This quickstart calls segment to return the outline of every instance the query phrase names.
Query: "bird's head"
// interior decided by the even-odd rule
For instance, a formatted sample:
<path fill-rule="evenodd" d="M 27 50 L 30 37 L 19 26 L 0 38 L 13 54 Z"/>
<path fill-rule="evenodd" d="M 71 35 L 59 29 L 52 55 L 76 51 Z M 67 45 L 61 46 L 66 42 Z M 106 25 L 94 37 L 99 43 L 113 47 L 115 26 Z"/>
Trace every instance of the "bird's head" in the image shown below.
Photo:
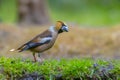
<path fill-rule="evenodd" d="M 57 21 L 55 27 L 58 32 L 58 33 L 67 32 L 68 32 L 68 26 L 66 25 L 61 21 Z"/>

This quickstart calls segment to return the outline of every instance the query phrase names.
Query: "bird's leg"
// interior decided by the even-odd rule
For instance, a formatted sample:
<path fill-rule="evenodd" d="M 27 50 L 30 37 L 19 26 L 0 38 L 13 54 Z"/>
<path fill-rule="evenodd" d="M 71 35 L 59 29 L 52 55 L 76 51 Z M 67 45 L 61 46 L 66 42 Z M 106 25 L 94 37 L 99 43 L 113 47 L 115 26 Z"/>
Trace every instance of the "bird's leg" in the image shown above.
<path fill-rule="evenodd" d="M 41 53 L 38 53 L 38 57 L 41 57 L 40 54 Z"/>
<path fill-rule="evenodd" d="M 43 62 L 43 59 L 42 59 L 40 54 L 42 53 L 38 53 L 39 61 L 39 62 Z"/>
<path fill-rule="evenodd" d="M 33 52 L 34 61 L 36 62 L 37 61 L 35 56 L 35 52 Z"/>

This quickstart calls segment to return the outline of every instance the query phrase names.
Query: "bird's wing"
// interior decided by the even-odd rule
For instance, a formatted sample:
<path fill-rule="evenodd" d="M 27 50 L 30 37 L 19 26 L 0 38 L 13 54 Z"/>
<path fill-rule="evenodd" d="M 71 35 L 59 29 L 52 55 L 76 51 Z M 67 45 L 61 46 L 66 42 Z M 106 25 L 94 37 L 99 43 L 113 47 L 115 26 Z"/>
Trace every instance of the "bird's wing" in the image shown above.
<path fill-rule="evenodd" d="M 52 33 L 49 31 L 47 30 L 42 33 L 38 35 L 31 40 L 24 44 L 16 50 L 20 50 L 18 51 L 21 52 L 25 50 L 26 50 L 37 47 L 38 46 L 39 46 L 49 43 L 52 39 Z"/>
<path fill-rule="evenodd" d="M 47 44 L 53 39 L 50 37 L 45 37 L 44 39 L 43 37 L 40 41 L 36 42 L 33 42 L 31 41 L 25 44 L 19 48 L 18 47 L 19 52 L 20 52 L 33 48 L 46 44 Z"/>

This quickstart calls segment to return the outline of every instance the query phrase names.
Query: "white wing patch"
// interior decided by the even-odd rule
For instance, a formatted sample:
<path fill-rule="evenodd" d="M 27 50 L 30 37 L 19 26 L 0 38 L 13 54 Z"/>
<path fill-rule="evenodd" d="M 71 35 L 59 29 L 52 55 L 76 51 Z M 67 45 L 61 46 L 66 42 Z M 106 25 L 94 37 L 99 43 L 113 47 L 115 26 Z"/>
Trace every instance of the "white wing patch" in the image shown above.
<path fill-rule="evenodd" d="M 42 39 L 41 38 L 40 43 L 44 43 L 50 40 L 52 40 L 52 37 L 46 37 Z"/>

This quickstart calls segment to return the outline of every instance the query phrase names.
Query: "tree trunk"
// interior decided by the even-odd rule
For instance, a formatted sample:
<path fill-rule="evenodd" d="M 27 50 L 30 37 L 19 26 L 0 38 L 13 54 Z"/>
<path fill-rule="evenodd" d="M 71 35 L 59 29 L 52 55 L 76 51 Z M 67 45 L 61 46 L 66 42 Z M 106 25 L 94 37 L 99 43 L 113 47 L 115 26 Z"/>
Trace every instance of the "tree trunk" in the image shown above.
<path fill-rule="evenodd" d="M 46 4 L 46 0 L 19 0 L 18 5 L 19 8 L 18 13 L 18 19 L 19 23 L 26 24 L 45 24 L 49 23 L 49 19 L 48 12 Z"/>

